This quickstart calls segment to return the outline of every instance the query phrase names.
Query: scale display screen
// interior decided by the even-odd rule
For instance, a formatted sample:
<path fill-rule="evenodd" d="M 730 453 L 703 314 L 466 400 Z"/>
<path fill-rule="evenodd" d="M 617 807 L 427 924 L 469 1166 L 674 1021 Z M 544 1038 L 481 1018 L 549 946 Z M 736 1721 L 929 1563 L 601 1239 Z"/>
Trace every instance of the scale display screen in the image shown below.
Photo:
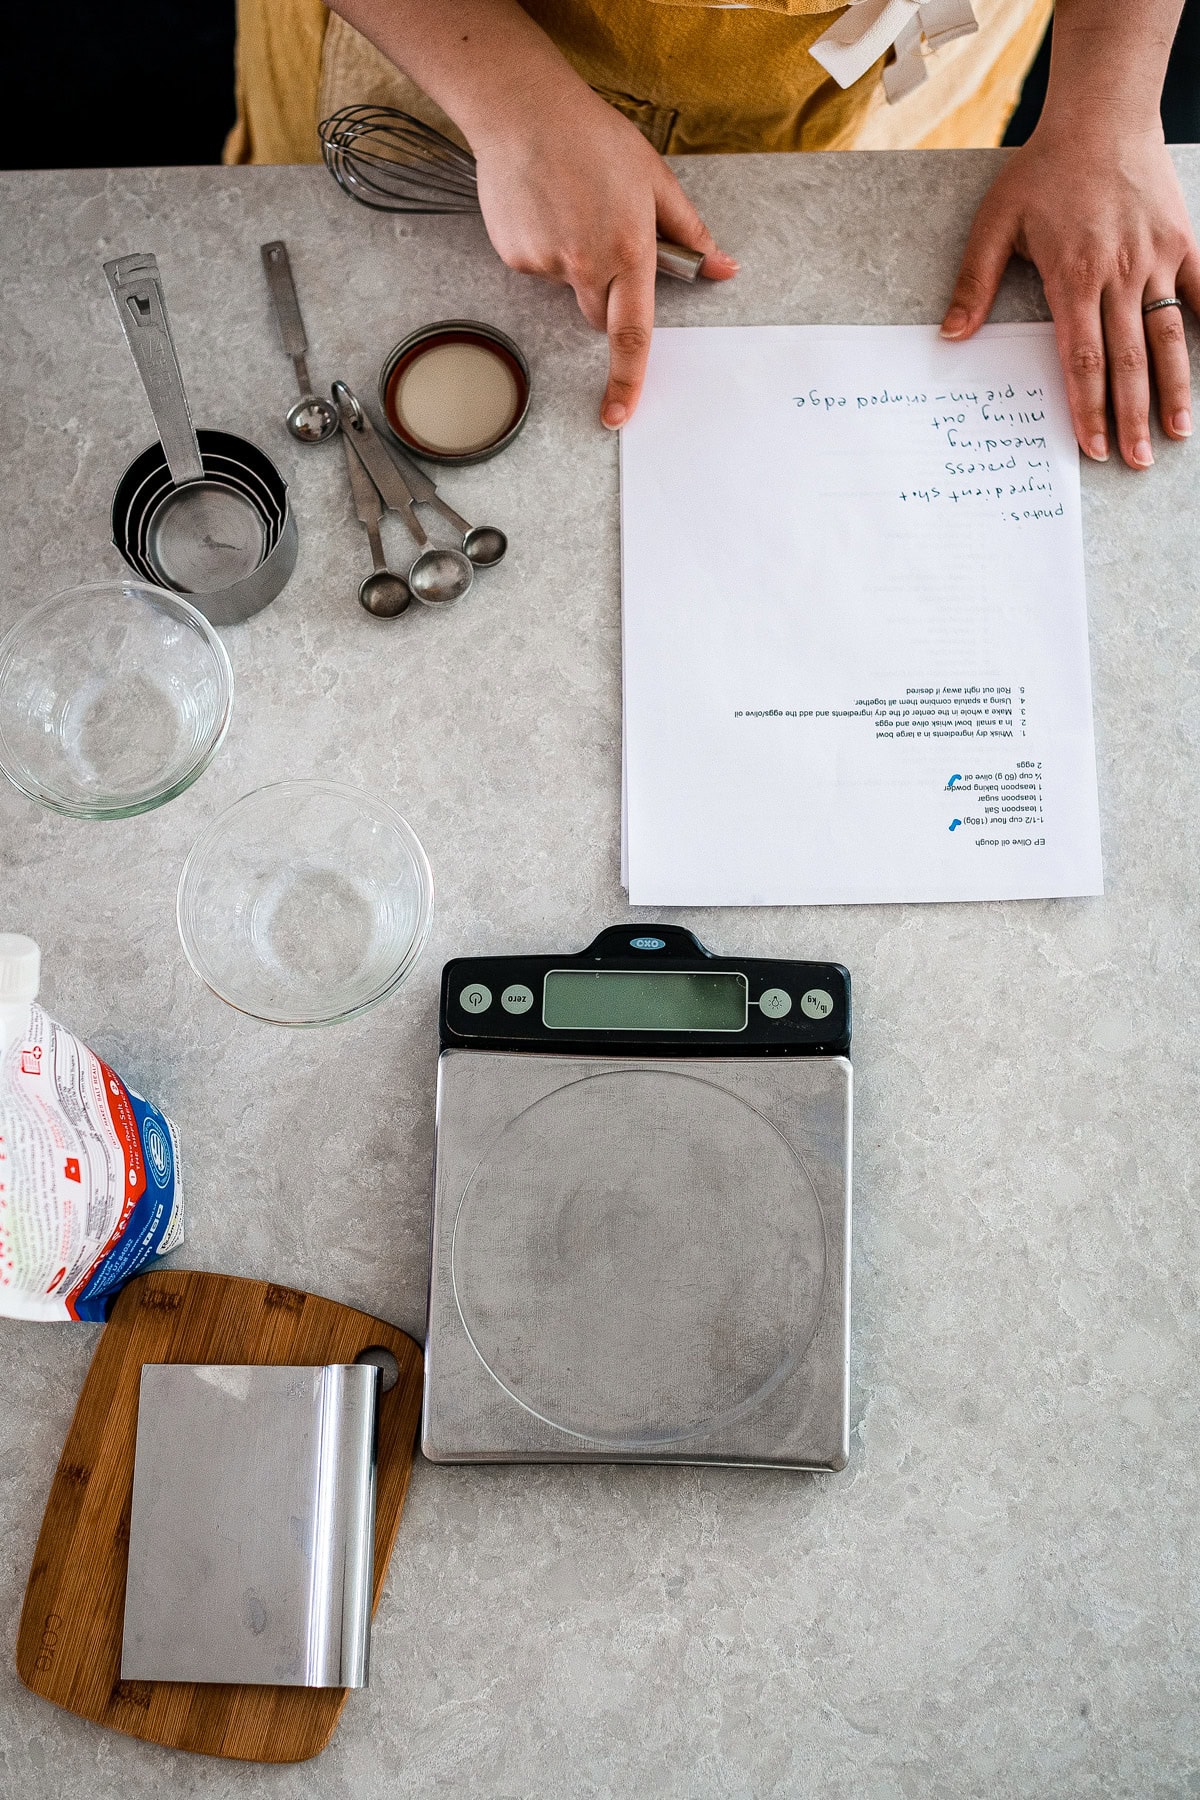
<path fill-rule="evenodd" d="M 562 969 L 549 971 L 544 979 L 543 1022 L 547 1028 L 604 1031 L 674 1031 L 737 1032 L 746 1029 L 748 992 L 746 976 L 738 972 L 643 971 Z"/>

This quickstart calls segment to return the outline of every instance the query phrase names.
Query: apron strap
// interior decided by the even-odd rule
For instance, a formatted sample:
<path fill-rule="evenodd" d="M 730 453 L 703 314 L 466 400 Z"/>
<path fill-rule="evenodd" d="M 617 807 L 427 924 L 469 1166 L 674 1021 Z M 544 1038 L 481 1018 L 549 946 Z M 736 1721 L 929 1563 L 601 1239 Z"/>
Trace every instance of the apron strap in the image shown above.
<path fill-rule="evenodd" d="M 843 90 L 857 82 L 886 51 L 895 46 L 895 61 L 884 69 L 883 80 L 888 103 L 896 103 L 926 79 L 922 39 L 933 49 L 978 30 L 971 0 L 851 0 L 846 11 L 811 47 L 811 53 Z"/>

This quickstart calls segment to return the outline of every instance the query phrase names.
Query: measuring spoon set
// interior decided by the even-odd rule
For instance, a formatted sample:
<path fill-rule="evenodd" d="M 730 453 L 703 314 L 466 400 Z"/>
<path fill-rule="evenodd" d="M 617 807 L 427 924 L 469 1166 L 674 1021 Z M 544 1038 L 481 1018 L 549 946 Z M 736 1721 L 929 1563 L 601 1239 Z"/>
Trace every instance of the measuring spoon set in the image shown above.
<path fill-rule="evenodd" d="M 286 245 L 278 240 L 261 246 L 263 264 L 284 350 L 293 361 L 301 396 L 287 411 L 286 428 L 300 443 L 316 445 L 341 432 L 355 511 L 367 532 L 374 567 L 357 589 L 361 605 L 376 617 L 393 618 L 405 611 L 413 598 L 432 608 L 448 604 L 469 591 L 477 569 L 494 567 L 508 550 L 506 534 L 494 526 L 473 526 L 439 496 L 435 482 L 412 460 L 377 431 L 360 399 L 343 380 L 332 383 L 332 402 L 314 394 L 307 366 L 308 345 Z M 380 529 L 384 509 L 401 514 L 417 548 L 403 575 L 387 567 Z M 417 512 L 426 505 L 452 526 L 460 542 L 450 549 L 433 542 Z"/>

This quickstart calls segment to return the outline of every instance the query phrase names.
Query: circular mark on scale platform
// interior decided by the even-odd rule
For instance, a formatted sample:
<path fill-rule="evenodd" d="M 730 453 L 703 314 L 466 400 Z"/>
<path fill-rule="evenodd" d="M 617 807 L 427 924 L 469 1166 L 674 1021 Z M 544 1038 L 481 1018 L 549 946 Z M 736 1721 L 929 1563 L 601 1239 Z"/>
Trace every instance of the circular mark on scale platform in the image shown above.
<path fill-rule="evenodd" d="M 753 1411 L 796 1365 L 815 1331 L 826 1272 L 825 1230 L 814 1190 L 800 1159 L 777 1129 L 750 1105 L 704 1076 L 631 1068 L 591 1075 L 558 1089 L 520 1113 L 494 1140 L 462 1194 L 452 1236 L 452 1277 L 460 1318 L 479 1357 L 502 1388 L 526 1410 L 563 1433 L 614 1448 L 650 1448 L 693 1437 Z"/>

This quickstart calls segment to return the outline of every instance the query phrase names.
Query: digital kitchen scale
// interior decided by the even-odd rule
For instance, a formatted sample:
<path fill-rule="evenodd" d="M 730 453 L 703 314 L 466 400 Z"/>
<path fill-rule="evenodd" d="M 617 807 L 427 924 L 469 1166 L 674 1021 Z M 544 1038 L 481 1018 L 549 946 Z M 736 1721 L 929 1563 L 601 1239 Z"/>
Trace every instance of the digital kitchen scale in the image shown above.
<path fill-rule="evenodd" d="M 848 1462 L 849 1247 L 852 1091 L 850 975 L 838 964 L 717 957 L 679 926 L 643 925 L 605 929 L 581 955 L 455 959 L 444 968 L 441 997 L 432 1252 L 422 1448 L 432 1461 L 606 1461 L 750 1463 L 837 1471 Z"/>

